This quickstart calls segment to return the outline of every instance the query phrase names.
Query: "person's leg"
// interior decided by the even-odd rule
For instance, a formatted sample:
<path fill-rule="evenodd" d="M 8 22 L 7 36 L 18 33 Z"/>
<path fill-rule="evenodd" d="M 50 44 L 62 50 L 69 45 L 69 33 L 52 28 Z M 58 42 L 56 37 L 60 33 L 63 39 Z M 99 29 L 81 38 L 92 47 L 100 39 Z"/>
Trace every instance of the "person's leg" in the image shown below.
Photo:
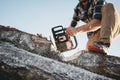
<path fill-rule="evenodd" d="M 113 5 L 114 4 L 109 3 L 105 5 L 102 7 L 102 19 L 101 24 L 100 37 L 100 41 L 101 41 L 105 43 L 111 43 L 113 39 L 117 37 L 120 33 L 120 18 L 117 11 L 116 10 Z"/>
<path fill-rule="evenodd" d="M 93 50 L 91 49 L 95 50 L 94 49 L 99 52 L 100 52 L 100 51 L 98 47 L 97 49 L 94 45 L 94 42 L 98 42 L 102 42 L 106 44 L 110 44 L 114 38 L 116 38 L 120 33 L 120 18 L 117 12 L 114 7 L 111 3 L 107 3 L 109 4 L 104 5 L 102 9 L 102 19 L 101 24 L 101 28 L 97 33 L 96 32 L 94 36 L 90 38 L 87 44 L 87 49 L 89 50 Z M 97 45 L 102 44 L 100 43 Z M 103 52 L 103 53 L 107 53 L 105 52 Z M 102 50 L 101 52 L 102 54 Z M 109 48 L 109 45 L 108 46 Z"/>

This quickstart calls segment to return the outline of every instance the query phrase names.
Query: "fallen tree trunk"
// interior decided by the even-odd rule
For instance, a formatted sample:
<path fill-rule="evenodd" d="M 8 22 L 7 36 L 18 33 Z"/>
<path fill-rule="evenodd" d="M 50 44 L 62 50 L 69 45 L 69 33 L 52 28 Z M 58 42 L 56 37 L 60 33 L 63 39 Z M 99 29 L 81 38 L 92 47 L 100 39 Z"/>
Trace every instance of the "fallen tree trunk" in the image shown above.
<path fill-rule="evenodd" d="M 113 78 L 114 78 L 118 80 L 120 79 L 120 58 L 118 57 L 107 55 L 103 55 L 99 53 L 88 52 L 83 50 L 84 51 L 79 51 L 79 52 L 75 54 L 70 57 L 66 58 L 65 62 L 68 63 L 72 64 L 76 66 L 80 67 L 92 72 L 103 75 Z"/>
<path fill-rule="evenodd" d="M 12 45 L 8 43 L 1 43 L 0 46 L 0 80 L 115 80 L 111 78 L 110 78 L 100 75 L 96 74 L 80 68 L 78 67 L 77 67 L 63 63 L 47 58 L 43 57 L 39 55 L 33 54 L 29 52 L 22 49 L 17 48 Z"/>

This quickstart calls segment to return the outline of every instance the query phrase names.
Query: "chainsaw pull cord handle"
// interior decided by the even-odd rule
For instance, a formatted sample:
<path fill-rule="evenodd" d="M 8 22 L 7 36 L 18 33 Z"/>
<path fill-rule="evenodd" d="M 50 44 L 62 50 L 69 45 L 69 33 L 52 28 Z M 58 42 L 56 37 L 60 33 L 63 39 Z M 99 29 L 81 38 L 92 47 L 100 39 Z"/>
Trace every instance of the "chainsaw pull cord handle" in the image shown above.
<path fill-rule="evenodd" d="M 73 37 L 75 44 L 73 48 L 71 49 L 73 49 L 77 48 L 78 44 L 76 36 L 73 36 Z M 63 29 L 66 31 L 66 28 Z"/>

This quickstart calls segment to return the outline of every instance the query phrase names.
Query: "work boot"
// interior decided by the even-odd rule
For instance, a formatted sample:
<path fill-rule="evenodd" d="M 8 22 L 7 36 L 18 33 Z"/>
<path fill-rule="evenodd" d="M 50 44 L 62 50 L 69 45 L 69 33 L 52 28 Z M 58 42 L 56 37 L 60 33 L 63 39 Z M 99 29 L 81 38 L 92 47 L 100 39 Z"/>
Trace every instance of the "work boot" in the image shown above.
<path fill-rule="evenodd" d="M 106 43 L 99 41 L 98 42 L 94 42 L 94 45 L 101 50 L 106 53 L 108 53 L 108 48 L 110 47 L 110 43 Z"/>
<path fill-rule="evenodd" d="M 100 41 L 96 42 L 95 41 L 93 45 L 89 45 L 88 50 L 90 51 L 97 52 L 101 53 L 106 54 L 108 53 L 108 49 L 110 45 L 110 43 L 104 43 Z"/>

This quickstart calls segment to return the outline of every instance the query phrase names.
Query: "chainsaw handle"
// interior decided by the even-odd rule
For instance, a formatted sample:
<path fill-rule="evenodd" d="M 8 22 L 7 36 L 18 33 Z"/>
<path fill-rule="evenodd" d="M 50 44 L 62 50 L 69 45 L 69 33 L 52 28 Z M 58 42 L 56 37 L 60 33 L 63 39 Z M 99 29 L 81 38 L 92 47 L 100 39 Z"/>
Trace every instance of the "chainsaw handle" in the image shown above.
<path fill-rule="evenodd" d="M 76 36 L 73 36 L 75 44 L 73 48 L 71 49 L 73 49 L 77 48 L 78 44 Z M 63 29 L 66 31 L 66 28 Z"/>
<path fill-rule="evenodd" d="M 76 36 L 73 36 L 75 44 L 75 46 L 71 49 L 73 49 L 77 48 L 78 44 Z"/>

